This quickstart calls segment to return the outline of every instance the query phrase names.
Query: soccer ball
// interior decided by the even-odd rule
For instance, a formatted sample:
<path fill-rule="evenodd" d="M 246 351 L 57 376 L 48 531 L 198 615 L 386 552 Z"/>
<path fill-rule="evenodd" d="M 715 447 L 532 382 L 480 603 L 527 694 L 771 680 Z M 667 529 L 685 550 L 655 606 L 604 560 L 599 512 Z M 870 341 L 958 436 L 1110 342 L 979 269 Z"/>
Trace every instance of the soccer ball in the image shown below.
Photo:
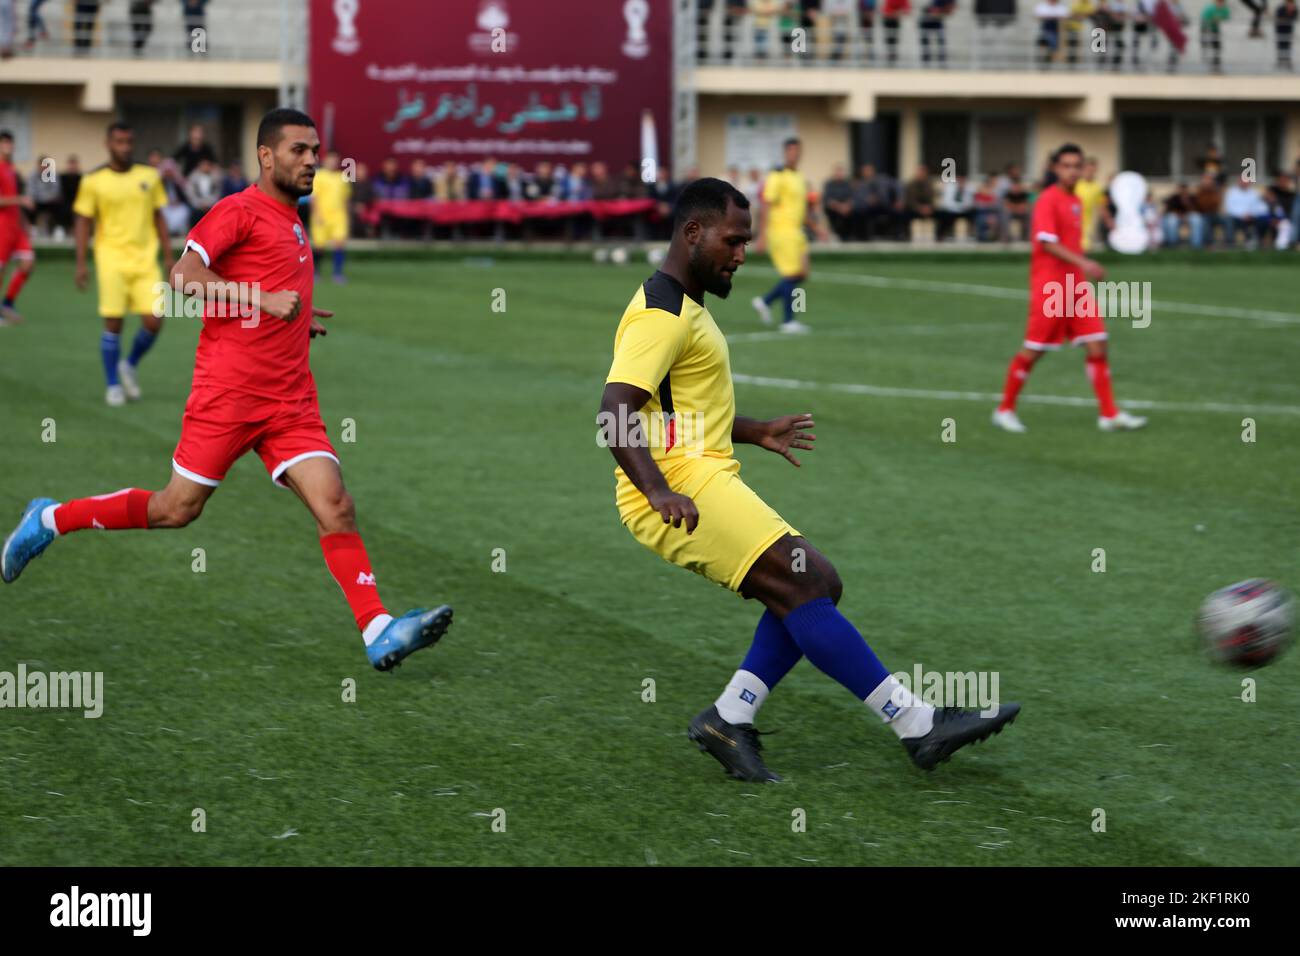
<path fill-rule="evenodd" d="M 1216 591 L 1207 597 L 1201 606 L 1198 618 L 1198 629 L 1212 658 L 1218 662 L 1243 667 L 1258 667 L 1273 661 L 1286 649 L 1292 638 L 1294 623 L 1294 600 L 1287 591 L 1272 581 L 1257 578 L 1247 580 Z"/>

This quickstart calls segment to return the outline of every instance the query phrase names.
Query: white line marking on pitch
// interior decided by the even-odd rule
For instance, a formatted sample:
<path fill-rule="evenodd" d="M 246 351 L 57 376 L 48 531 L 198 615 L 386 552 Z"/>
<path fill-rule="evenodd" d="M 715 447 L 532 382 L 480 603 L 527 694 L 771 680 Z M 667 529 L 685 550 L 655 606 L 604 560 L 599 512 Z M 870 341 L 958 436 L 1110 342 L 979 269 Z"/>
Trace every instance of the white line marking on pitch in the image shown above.
<path fill-rule="evenodd" d="M 875 287 L 905 289 L 915 291 L 954 294 L 966 294 L 1020 301 L 1028 301 L 1028 291 L 998 286 L 862 274 L 849 274 L 831 271 L 820 271 L 813 274 L 809 282 L 828 281 Z M 1223 318 L 1236 318 L 1287 324 L 1300 324 L 1300 315 L 1270 310 L 1227 308 L 1209 305 L 1161 300 L 1152 301 L 1152 308 L 1183 314 L 1202 315 Z M 775 274 L 775 270 L 765 267 L 759 267 L 753 270 Z"/>
<path fill-rule="evenodd" d="M 966 391 L 930 390 L 881 386 L 856 383 L 822 383 L 804 380 L 755 376 L 733 373 L 735 383 L 795 390 L 827 391 L 886 398 L 904 398 L 988 403 L 1001 401 L 1001 394 Z M 1242 413 L 1269 413 L 1300 415 L 1300 406 L 1263 404 L 1244 404 L 1213 402 L 1174 402 L 1127 399 L 1121 403 L 1127 408 L 1169 411 Z M 1096 398 L 1046 395 L 1022 395 L 1019 401 L 1041 404 L 1087 407 L 1096 405 Z"/>

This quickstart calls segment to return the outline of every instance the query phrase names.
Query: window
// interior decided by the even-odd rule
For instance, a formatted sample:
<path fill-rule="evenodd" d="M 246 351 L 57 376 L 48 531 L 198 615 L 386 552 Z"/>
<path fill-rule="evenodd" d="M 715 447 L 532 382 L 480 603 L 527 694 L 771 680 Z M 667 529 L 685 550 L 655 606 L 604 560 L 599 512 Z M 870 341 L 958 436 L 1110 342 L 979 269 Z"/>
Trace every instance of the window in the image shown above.
<path fill-rule="evenodd" d="M 999 172 L 1012 162 L 1026 169 L 1030 143 L 1030 120 L 1026 115 L 1006 114 L 980 114 L 926 113 L 921 116 L 921 160 L 936 174 L 942 171 L 945 158 L 955 160 L 957 173 L 979 180 L 986 174 Z"/>
<path fill-rule="evenodd" d="M 1129 114 L 1121 117 L 1121 168 L 1138 172 L 1150 178 L 1193 180 L 1199 175 L 1199 161 L 1210 144 L 1217 145 L 1223 158 L 1225 171 L 1231 176 L 1242 169 L 1243 159 L 1256 160 L 1257 174 L 1261 179 L 1284 167 L 1282 152 L 1281 118 L 1275 115 L 1201 114 L 1181 116 Z"/>

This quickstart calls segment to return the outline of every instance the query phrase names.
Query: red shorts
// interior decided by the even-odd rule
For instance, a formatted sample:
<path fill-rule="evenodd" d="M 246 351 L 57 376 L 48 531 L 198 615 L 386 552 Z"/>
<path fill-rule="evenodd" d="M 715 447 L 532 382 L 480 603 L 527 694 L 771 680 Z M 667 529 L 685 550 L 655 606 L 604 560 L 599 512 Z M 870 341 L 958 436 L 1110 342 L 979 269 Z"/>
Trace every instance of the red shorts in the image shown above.
<path fill-rule="evenodd" d="M 215 488 L 234 462 L 251 449 L 257 452 L 275 484 L 286 487 L 281 477 L 285 470 L 302 460 L 313 457 L 328 457 L 337 463 L 338 459 L 326 433 L 315 396 L 289 401 L 266 399 L 229 389 L 199 386 L 192 391 L 184 412 L 180 439 L 173 456 L 173 467 L 182 477 Z"/>
<path fill-rule="evenodd" d="M 30 239 L 27 233 L 19 230 L 0 228 L 0 265 L 5 264 L 10 258 L 19 259 L 32 259 L 34 255 Z"/>
<path fill-rule="evenodd" d="M 1073 346 L 1107 338 L 1104 321 L 1090 287 L 1081 287 L 1073 302 L 1062 296 L 1051 297 L 1040 293 L 1031 297 L 1024 347 L 1039 351 L 1058 350 L 1067 338 Z"/>

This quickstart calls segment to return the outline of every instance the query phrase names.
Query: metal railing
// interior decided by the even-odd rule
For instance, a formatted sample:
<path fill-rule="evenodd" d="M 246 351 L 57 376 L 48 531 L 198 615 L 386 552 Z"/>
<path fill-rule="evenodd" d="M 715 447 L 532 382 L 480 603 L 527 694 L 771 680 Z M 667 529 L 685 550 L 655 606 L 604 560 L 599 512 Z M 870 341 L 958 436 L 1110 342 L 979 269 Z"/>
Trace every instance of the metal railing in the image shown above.
<path fill-rule="evenodd" d="M 70 0 L 18 0 L 14 52 L 18 56 L 164 59 L 179 60 L 202 57 L 217 60 L 250 61 L 280 61 L 286 48 L 300 61 L 306 48 L 306 0 L 216 0 L 188 5 L 182 0 L 103 0 L 99 3 Z"/>
<path fill-rule="evenodd" d="M 805 67 L 895 69 L 930 69 L 1211 74 L 1290 75 L 1275 41 L 1271 17 L 1265 17 L 1263 37 L 1251 38 L 1249 12 L 1233 3 L 1237 17 L 1222 26 L 1218 54 L 1202 40 L 1198 10 L 1182 28 L 1188 42 L 1180 55 L 1155 23 L 1131 19 L 1098 34 L 1095 21 L 1060 21 L 1054 50 L 1044 43 L 1042 25 L 1028 8 L 1011 17 L 977 17 L 967 0 L 947 17 L 929 18 L 917 11 L 888 21 L 879 10 L 834 16 L 819 12 L 806 17 L 757 14 L 744 0 L 717 0 L 709 6 L 696 2 L 697 62 L 704 65 L 786 68 Z"/>

